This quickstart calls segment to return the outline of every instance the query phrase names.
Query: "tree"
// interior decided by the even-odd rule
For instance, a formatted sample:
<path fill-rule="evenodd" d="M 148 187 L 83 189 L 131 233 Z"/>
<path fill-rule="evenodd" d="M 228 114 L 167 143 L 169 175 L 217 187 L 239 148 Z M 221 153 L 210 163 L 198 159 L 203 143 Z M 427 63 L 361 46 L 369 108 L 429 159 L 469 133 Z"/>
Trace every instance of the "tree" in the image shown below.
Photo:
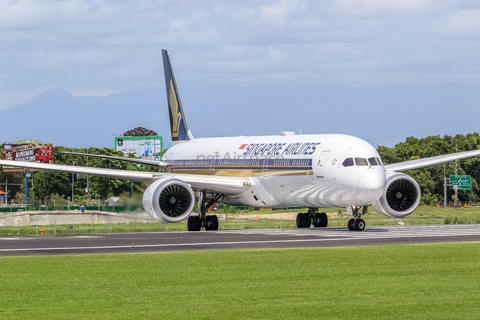
<path fill-rule="evenodd" d="M 34 174 L 34 186 L 33 191 L 37 200 L 48 206 L 53 205 L 53 199 L 50 198 L 54 194 L 66 196 L 71 194 L 66 191 L 71 189 L 71 175 L 67 173 L 58 172 L 54 171 L 42 171 Z"/>
<path fill-rule="evenodd" d="M 379 146 L 377 150 L 385 164 L 389 164 L 422 158 L 431 157 L 458 152 L 480 149 L 480 133 L 476 133 L 464 135 L 458 134 L 454 136 L 444 135 L 443 137 L 437 136 L 430 136 L 418 139 L 419 138 L 410 137 L 391 148 L 383 146 Z M 443 176 L 455 175 L 455 161 L 444 165 L 442 164 L 406 171 L 406 173 L 412 176 L 419 184 L 423 193 L 431 195 L 443 199 L 444 186 L 443 185 Z M 458 200 L 463 201 L 469 201 L 471 193 L 478 195 L 480 190 L 477 183 L 480 179 L 480 157 L 462 159 L 458 161 L 457 171 L 459 175 L 467 174 L 472 176 L 472 192 L 458 191 Z M 453 193 L 452 189 L 447 191 L 449 194 Z"/>
<path fill-rule="evenodd" d="M 8 186 L 8 199 L 12 200 L 17 193 L 22 193 L 23 191 L 23 187 L 21 186 L 24 182 L 24 177 L 23 172 L 4 172 L 3 170 L 3 166 L 0 166 L 0 183 L 5 183 L 8 179 L 8 183 L 17 184 L 21 184 L 21 185 L 12 185 Z M 0 145 L 0 159 L 2 159 L 3 153 L 3 146 L 7 143 L 3 143 L 1 144 Z M 2 186 L 1 187 L 2 191 L 4 191 L 6 187 Z"/>
<path fill-rule="evenodd" d="M 58 164 L 73 165 L 74 161 L 76 166 L 86 166 L 93 167 L 123 170 L 139 170 L 134 164 L 124 161 L 75 155 L 62 153 L 63 152 L 74 152 L 81 153 L 98 154 L 110 156 L 123 157 L 123 153 L 110 148 L 69 148 L 58 146 L 53 148 L 54 163 Z M 35 196 L 42 200 L 44 203 L 51 204 L 50 198 L 53 194 L 57 194 L 65 199 L 71 197 L 72 189 L 72 174 L 52 171 L 43 171 L 34 175 L 34 187 Z M 91 191 L 91 195 L 98 195 L 104 199 L 111 195 L 118 195 L 133 190 L 139 192 L 143 192 L 141 184 L 119 179 L 113 179 L 94 176 L 89 176 L 89 188 Z M 87 184 L 86 178 L 79 179 L 75 174 L 74 181 L 75 195 L 79 197 L 85 197 Z"/>
<path fill-rule="evenodd" d="M 147 129 L 143 127 L 137 127 L 124 133 L 123 136 L 156 136 L 158 135 L 157 132 L 153 131 L 154 130 Z"/>

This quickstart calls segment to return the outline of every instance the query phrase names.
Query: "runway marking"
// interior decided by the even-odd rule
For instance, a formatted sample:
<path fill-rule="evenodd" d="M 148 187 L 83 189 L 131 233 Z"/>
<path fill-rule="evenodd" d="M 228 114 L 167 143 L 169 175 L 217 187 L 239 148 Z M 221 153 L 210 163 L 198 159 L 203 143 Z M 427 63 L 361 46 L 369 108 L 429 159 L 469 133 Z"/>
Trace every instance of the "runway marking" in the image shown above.
<path fill-rule="evenodd" d="M 258 234 L 274 236 L 275 235 L 288 235 L 301 237 L 308 236 L 317 236 L 333 238 L 365 239 L 399 238 L 412 237 L 424 237 L 455 236 L 480 235 L 480 225 L 427 225 L 429 226 L 387 227 L 368 227 L 362 232 L 351 232 L 345 229 L 307 229 L 302 229 L 290 230 L 286 229 L 266 230 L 249 230 L 244 234 Z M 233 231 L 223 231 L 220 233 L 228 233 L 237 234 L 240 232 L 231 230 Z"/>
<path fill-rule="evenodd" d="M 86 239 L 95 238 L 104 238 L 104 236 L 87 235 L 83 236 L 71 236 L 67 238 L 82 238 Z"/>
<path fill-rule="evenodd" d="M 114 246 L 95 246 L 85 247 L 43 248 L 26 248 L 4 249 L 0 249 L 0 252 L 30 251 L 38 251 L 61 250 L 71 250 L 94 249 L 118 249 L 133 248 L 131 249 L 140 248 L 163 247 L 192 246 L 224 245 L 247 244 L 277 243 L 311 242 L 328 241 L 333 239 L 302 239 L 300 240 L 277 240 L 253 241 L 219 242 L 197 243 L 162 244 L 142 245 L 134 245 L 132 248 L 132 245 Z M 352 240 L 347 238 L 334 239 L 337 240 Z"/>

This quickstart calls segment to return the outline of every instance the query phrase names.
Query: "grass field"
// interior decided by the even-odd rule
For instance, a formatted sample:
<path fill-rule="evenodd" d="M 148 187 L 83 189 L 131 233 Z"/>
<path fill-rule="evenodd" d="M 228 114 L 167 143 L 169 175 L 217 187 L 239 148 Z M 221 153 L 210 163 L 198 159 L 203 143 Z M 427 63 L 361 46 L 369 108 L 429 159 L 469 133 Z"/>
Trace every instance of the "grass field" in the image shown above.
<path fill-rule="evenodd" d="M 0 258 L 0 319 L 402 319 L 478 319 L 480 315 L 480 243 L 459 243 L 294 249 L 197 251 L 161 253 L 12 257 Z"/>

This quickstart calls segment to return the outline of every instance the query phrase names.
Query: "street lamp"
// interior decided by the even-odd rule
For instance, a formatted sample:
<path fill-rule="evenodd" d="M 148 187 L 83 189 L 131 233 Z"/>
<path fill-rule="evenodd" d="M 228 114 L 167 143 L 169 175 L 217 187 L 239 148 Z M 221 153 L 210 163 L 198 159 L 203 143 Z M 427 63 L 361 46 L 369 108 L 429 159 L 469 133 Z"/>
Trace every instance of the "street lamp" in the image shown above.
<path fill-rule="evenodd" d="M 100 196 L 100 194 L 99 196 L 96 192 L 95 194 L 95 198 L 97 201 L 98 211 L 100 211 L 99 207 L 100 203 L 100 199 L 99 201 Z"/>

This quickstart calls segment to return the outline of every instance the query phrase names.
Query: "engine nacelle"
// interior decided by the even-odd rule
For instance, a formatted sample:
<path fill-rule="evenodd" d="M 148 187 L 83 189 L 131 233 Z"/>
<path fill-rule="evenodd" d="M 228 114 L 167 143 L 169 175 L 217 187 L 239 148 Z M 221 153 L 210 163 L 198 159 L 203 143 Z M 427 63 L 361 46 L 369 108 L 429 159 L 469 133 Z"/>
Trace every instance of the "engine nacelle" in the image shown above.
<path fill-rule="evenodd" d="M 143 196 L 143 206 L 147 213 L 153 218 L 160 222 L 167 223 L 176 223 L 185 220 L 193 210 L 195 202 L 195 197 L 192 188 L 185 182 L 181 180 L 172 178 L 163 178 L 156 181 L 148 187 Z"/>
<path fill-rule="evenodd" d="M 387 173 L 386 187 L 384 192 L 380 199 L 374 202 L 373 205 L 378 212 L 388 217 L 395 218 L 402 218 L 407 216 L 415 211 L 419 204 L 421 199 L 421 191 L 417 182 L 411 177 L 402 173 L 394 173 L 389 175 Z"/>

